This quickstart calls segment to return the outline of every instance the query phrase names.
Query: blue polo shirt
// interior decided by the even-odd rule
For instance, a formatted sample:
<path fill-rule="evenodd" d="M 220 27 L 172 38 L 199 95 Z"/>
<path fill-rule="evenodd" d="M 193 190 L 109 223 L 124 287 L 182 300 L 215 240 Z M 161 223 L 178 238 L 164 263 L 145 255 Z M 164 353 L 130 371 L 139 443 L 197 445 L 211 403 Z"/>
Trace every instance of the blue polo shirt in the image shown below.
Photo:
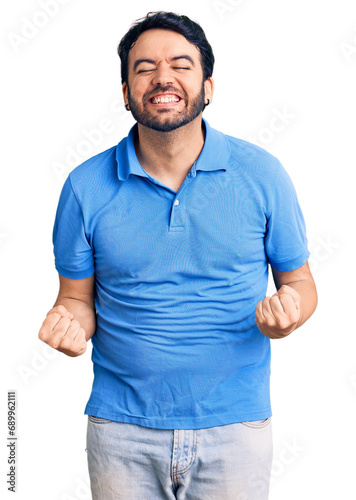
<path fill-rule="evenodd" d="M 281 271 L 289 271 L 301 267 L 309 257 L 303 218 L 291 180 L 278 160 L 262 148 L 212 129 L 204 119 L 206 138 L 201 154 L 190 170 L 178 192 L 152 177 L 139 165 L 134 148 L 137 123 L 120 143 L 81 164 L 70 173 L 62 189 L 54 225 L 53 238 L 56 269 L 62 276 L 73 279 L 88 278 L 95 272 L 95 305 L 97 313 L 97 328 L 92 340 L 93 384 L 84 414 L 161 429 L 197 429 L 271 417 L 270 392 L 270 340 L 259 331 L 254 320 L 257 302 L 265 298 L 268 278 L 268 264 Z"/>

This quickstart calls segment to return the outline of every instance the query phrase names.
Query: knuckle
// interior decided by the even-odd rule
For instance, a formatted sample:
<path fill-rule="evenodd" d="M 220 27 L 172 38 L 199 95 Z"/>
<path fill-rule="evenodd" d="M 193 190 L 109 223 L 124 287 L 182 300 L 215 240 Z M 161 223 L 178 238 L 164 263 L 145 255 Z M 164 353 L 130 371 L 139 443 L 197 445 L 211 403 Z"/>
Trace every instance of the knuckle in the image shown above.
<path fill-rule="evenodd" d="M 41 328 L 39 331 L 38 335 L 39 339 L 45 342 L 46 342 L 47 336 L 45 329 Z"/>
<path fill-rule="evenodd" d="M 78 355 L 84 354 L 86 351 L 87 347 L 86 343 L 84 344 L 82 344 L 82 345 L 78 351 L 77 352 Z"/>
<path fill-rule="evenodd" d="M 299 319 L 300 315 L 298 311 L 297 311 L 292 314 L 292 318 L 291 318 L 293 323 L 297 323 Z"/>
<path fill-rule="evenodd" d="M 281 330 L 285 329 L 286 327 L 287 326 L 285 321 L 281 319 L 280 319 L 275 323 L 277 323 L 276 326 Z"/>
<path fill-rule="evenodd" d="M 61 345 L 60 341 L 56 339 L 52 339 L 52 340 L 49 344 L 51 347 L 57 350 L 60 346 Z"/>
<path fill-rule="evenodd" d="M 59 349 L 61 346 L 63 339 L 63 335 L 62 333 L 58 333 L 52 337 L 48 343 L 49 343 L 49 345 L 55 349 Z"/>
<path fill-rule="evenodd" d="M 290 326 L 290 321 L 287 319 L 281 319 L 279 323 L 279 328 L 282 330 L 287 330 L 291 325 Z"/>

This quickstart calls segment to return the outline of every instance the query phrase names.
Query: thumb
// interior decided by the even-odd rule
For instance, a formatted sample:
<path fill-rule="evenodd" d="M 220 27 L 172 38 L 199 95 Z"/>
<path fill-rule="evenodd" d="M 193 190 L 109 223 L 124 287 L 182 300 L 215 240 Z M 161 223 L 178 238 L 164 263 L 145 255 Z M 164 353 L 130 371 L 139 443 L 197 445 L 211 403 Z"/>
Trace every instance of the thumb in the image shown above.
<path fill-rule="evenodd" d="M 74 317 L 74 314 L 69 311 L 68 310 L 64 305 L 60 304 L 60 305 L 54 307 L 50 312 L 54 311 L 55 312 L 59 313 L 62 317 L 68 317 L 71 319 L 75 318 Z"/>
<path fill-rule="evenodd" d="M 291 296 L 297 307 L 299 308 L 301 300 L 300 294 L 293 288 L 287 285 L 282 285 L 282 287 L 277 291 L 278 296 L 287 295 Z"/>

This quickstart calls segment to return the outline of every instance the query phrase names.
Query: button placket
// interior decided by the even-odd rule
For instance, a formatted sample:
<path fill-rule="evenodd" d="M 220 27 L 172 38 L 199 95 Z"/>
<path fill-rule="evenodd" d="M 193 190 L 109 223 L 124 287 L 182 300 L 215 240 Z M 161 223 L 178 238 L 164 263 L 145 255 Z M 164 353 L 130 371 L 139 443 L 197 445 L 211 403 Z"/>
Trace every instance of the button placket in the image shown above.
<path fill-rule="evenodd" d="M 179 199 L 176 199 L 173 204 L 171 214 L 170 226 L 170 230 L 183 230 L 184 228 L 184 215 L 183 204 L 180 203 Z"/>
<path fill-rule="evenodd" d="M 183 200 L 182 192 L 185 188 L 193 179 L 188 175 L 181 186 L 176 195 L 176 197 L 172 205 L 171 213 L 170 218 L 170 222 L 169 231 L 183 231 L 185 227 L 185 204 Z"/>

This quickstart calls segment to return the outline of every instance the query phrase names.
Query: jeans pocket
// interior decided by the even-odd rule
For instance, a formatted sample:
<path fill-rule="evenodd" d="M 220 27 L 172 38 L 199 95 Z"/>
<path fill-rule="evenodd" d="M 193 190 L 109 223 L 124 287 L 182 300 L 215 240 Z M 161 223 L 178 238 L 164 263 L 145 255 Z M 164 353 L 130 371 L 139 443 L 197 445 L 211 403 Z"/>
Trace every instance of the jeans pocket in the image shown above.
<path fill-rule="evenodd" d="M 261 420 L 240 422 L 244 425 L 244 426 L 257 429 L 263 428 L 269 424 L 271 420 L 271 417 L 269 417 L 269 418 Z"/>
<path fill-rule="evenodd" d="M 103 418 L 96 417 L 91 415 L 88 415 L 88 418 L 91 422 L 99 424 L 104 424 L 112 422 L 111 420 Z"/>

